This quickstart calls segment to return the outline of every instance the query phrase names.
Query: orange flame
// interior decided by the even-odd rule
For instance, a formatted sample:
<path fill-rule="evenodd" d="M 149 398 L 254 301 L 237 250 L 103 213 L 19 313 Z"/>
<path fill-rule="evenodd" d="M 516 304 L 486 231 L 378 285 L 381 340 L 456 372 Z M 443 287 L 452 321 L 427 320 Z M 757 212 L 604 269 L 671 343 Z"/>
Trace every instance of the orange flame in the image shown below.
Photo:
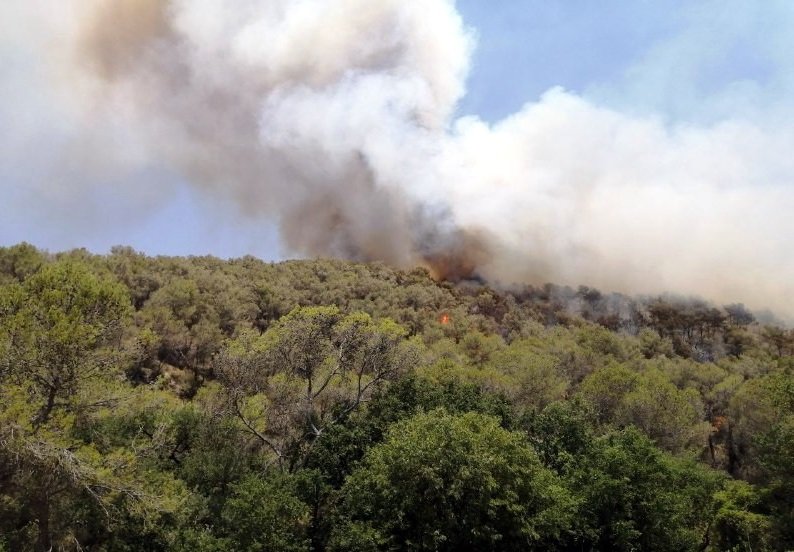
<path fill-rule="evenodd" d="M 440 319 L 440 323 L 444 325 L 448 324 L 450 321 L 450 316 L 447 314 L 445 313 L 441 315 Z"/>

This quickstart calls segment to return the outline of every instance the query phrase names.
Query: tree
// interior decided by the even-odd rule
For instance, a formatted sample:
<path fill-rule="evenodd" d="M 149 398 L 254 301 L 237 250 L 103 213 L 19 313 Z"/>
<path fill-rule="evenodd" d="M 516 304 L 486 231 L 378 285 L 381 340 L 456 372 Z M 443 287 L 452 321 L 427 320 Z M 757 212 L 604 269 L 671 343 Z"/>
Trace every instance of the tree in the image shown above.
<path fill-rule="evenodd" d="M 566 476 L 566 481 L 577 494 L 581 504 L 578 514 L 579 527 L 572 548 L 579 549 L 628 551 L 632 550 L 669 551 L 699 550 L 710 528 L 712 496 L 720 487 L 722 479 L 720 473 L 668 455 L 656 448 L 652 441 L 634 428 L 628 428 L 593 441 Z"/>
<path fill-rule="evenodd" d="M 335 490 L 339 489 L 369 449 L 382 441 L 387 430 L 395 422 L 410 418 L 419 413 L 441 408 L 451 413 L 477 412 L 497 417 L 502 428 L 513 427 L 513 414 L 511 406 L 505 397 L 482 391 L 477 385 L 452 379 L 440 382 L 408 373 L 378 390 L 367 404 L 340 423 L 328 427 L 318 439 L 306 458 L 304 473 L 309 474 L 302 497 L 312 508 L 312 537 L 315 549 L 325 549 L 333 523 L 333 517 L 329 515 L 335 501 Z"/>
<path fill-rule="evenodd" d="M 660 446 L 671 451 L 679 452 L 694 444 L 705 441 L 708 429 L 703 420 L 703 405 L 698 392 L 693 389 L 678 389 L 661 371 L 653 369 L 638 373 L 623 365 L 616 364 L 609 367 L 597 370 L 584 381 L 580 390 L 580 395 L 594 406 L 598 421 L 603 424 L 611 424 L 621 427 L 632 425 L 640 428 Z"/>
<path fill-rule="evenodd" d="M 649 370 L 641 375 L 639 383 L 635 389 L 629 392 L 622 398 L 616 420 L 621 426 L 634 425 L 641 429 L 662 448 L 674 452 L 681 452 L 693 445 L 699 448 L 706 442 L 709 426 L 703 420 L 703 404 L 697 391 L 691 388 L 681 390 L 671 383 L 663 373 L 655 370 Z"/>
<path fill-rule="evenodd" d="M 521 434 L 502 429 L 496 418 L 475 413 L 452 415 L 443 410 L 434 410 L 394 424 L 389 430 L 384 442 L 370 449 L 358 470 L 351 475 L 342 490 L 342 512 L 333 536 L 331 548 L 337 550 L 382 549 L 433 550 L 524 550 L 541 549 L 558 539 L 570 523 L 571 497 L 551 471 L 542 466 L 537 456 Z"/>
<path fill-rule="evenodd" d="M 0 284 L 4 284 L 4 280 L 21 282 L 31 275 L 38 271 L 45 262 L 45 255 L 39 251 L 32 245 L 24 242 L 10 247 L 0 247 Z"/>
<path fill-rule="evenodd" d="M 789 548 L 794 547 L 794 413 L 790 413 L 767 431 L 757 436 L 756 440 L 759 451 L 759 462 L 767 489 L 764 504 L 769 510 L 775 522 L 773 528 L 779 542 Z"/>
<path fill-rule="evenodd" d="M 755 318 L 751 311 L 750 311 L 741 303 L 733 303 L 735 304 L 730 304 L 723 307 L 727 314 L 729 323 L 738 326 L 746 326 L 755 322 Z"/>
<path fill-rule="evenodd" d="M 115 246 L 111 250 L 111 254 L 107 258 L 107 263 L 110 269 L 115 275 L 128 289 L 134 308 L 139 311 L 149 298 L 161 285 L 160 279 L 154 269 L 153 259 L 147 258 L 143 253 L 139 253 L 130 247 Z"/>
<path fill-rule="evenodd" d="M 129 311 L 129 299 L 123 287 L 107 277 L 98 277 L 82 264 L 67 261 L 48 265 L 20 285 L 0 287 L 2 316 L 0 330 L 6 349 L 1 361 L 0 373 L 13 384 L 28 389 L 31 401 L 38 405 L 37 413 L 31 421 L 34 430 L 47 422 L 55 409 L 75 410 L 80 389 L 90 380 L 118 374 L 117 368 L 122 330 Z"/>
<path fill-rule="evenodd" d="M 515 340 L 506 348 L 496 353 L 492 358 L 491 365 L 501 380 L 507 380 L 502 386 L 505 394 L 511 398 L 514 404 L 527 408 L 541 409 L 549 403 L 562 398 L 567 392 L 569 385 L 568 379 L 561 372 L 560 361 L 556 356 L 548 352 L 538 351 L 530 340 Z"/>
<path fill-rule="evenodd" d="M 707 536 L 708 550 L 770 550 L 769 544 L 772 527 L 769 519 L 766 515 L 751 511 L 760 507 L 762 500 L 761 494 L 754 488 L 746 482 L 737 480 L 729 480 L 722 489 L 716 492 L 714 496 L 714 511 L 711 531 Z"/>
<path fill-rule="evenodd" d="M 16 504 L 10 513 L 12 548 L 18 549 L 34 534 L 35 549 L 45 551 L 56 545 L 79 543 L 76 525 L 80 516 L 95 516 L 109 523 L 111 510 L 124 503 L 133 513 L 139 505 L 143 509 L 163 507 L 168 499 L 156 499 L 145 490 L 152 484 L 163 490 L 170 488 L 169 478 L 153 474 L 141 475 L 134 451 L 115 447 L 102 450 L 83 437 L 83 429 L 91 424 L 91 418 L 100 415 L 119 403 L 125 391 L 119 380 L 123 373 L 121 337 L 130 306 L 125 290 L 107 275 L 96 274 L 80 261 L 64 260 L 47 265 L 21 283 L 0 287 L 0 363 L 0 466 L 0 486 L 3 502 Z"/>
<path fill-rule="evenodd" d="M 791 548 L 794 544 L 794 440 L 794 377 L 784 372 L 779 372 L 747 381 L 732 398 L 729 411 L 734 427 L 733 444 L 741 462 L 741 473 L 750 480 L 764 485 L 767 491 L 764 497 L 765 506 L 769 509 L 775 522 L 774 530 L 784 548 Z"/>
<path fill-rule="evenodd" d="M 615 364 L 595 371 L 583 381 L 580 390 L 580 395 L 594 406 L 596 420 L 600 423 L 614 422 L 617 418 L 621 403 L 625 396 L 636 389 L 638 385 L 639 375 L 622 364 Z"/>
<path fill-rule="evenodd" d="M 794 331 L 788 330 L 773 326 L 764 326 L 761 335 L 762 339 L 772 347 L 775 355 L 779 358 L 788 355 L 794 354 Z"/>
<path fill-rule="evenodd" d="M 309 543 L 306 533 L 309 520 L 309 508 L 297 498 L 288 478 L 282 475 L 268 479 L 264 479 L 251 475 L 234 486 L 230 497 L 225 503 L 222 514 L 223 526 L 231 549 L 243 552 L 300 552 L 309 550 Z"/>
<path fill-rule="evenodd" d="M 201 291 L 195 279 L 180 278 L 172 280 L 153 293 L 137 316 L 139 325 L 150 328 L 158 341 L 157 358 L 165 364 L 189 371 L 190 379 L 181 392 L 190 397 L 198 390 L 203 378 L 209 371 L 212 357 L 221 347 L 225 336 L 220 328 L 220 317 L 212 302 L 209 294 Z"/>
<path fill-rule="evenodd" d="M 343 316 L 336 307 L 297 308 L 260 336 L 247 332 L 230 344 L 217 358 L 215 364 L 217 374 L 226 391 L 229 409 L 240 421 L 245 429 L 275 455 L 279 464 L 294 467 L 304 458 L 306 452 L 326 428 L 340 421 L 370 397 L 377 388 L 411 366 L 415 360 L 410 349 L 403 345 L 404 330 L 388 319 L 376 322 L 363 312 Z"/>

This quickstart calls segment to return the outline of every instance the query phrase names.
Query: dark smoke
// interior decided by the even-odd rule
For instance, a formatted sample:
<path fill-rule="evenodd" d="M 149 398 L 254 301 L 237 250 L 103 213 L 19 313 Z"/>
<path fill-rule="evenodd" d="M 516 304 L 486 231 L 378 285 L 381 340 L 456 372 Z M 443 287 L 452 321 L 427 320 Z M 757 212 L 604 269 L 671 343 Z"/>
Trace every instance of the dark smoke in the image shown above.
<path fill-rule="evenodd" d="M 190 180 L 214 193 L 236 196 L 243 212 L 251 216 L 268 216 L 279 220 L 282 237 L 290 249 L 309 255 L 335 256 L 357 260 L 381 260 L 401 266 L 427 264 L 438 277 L 460 278 L 472 275 L 485 257 L 485 243 L 454 224 L 448 210 L 440 221 L 425 215 L 425 206 L 402 189 L 399 182 L 388 182 L 372 167 L 366 153 L 360 149 L 329 152 L 317 128 L 305 132 L 291 127 L 289 140 L 271 139 L 262 114 L 266 102 L 276 103 L 272 111 L 308 86 L 323 96 L 333 97 L 337 84 L 350 80 L 352 72 L 388 73 L 398 68 L 410 45 L 400 40 L 364 45 L 337 72 L 298 57 L 311 53 L 284 51 L 284 59 L 271 60 L 271 67 L 245 67 L 231 59 L 232 51 L 200 51 L 205 45 L 192 43 L 191 32 L 205 32 L 200 28 L 184 28 L 179 16 L 202 16 L 201 11 L 175 2 L 156 0 L 120 0 L 99 3 L 87 14 L 78 45 L 78 59 L 102 84 L 109 101 L 134 101 L 136 123 L 148 127 L 150 141 L 165 163 L 176 165 Z M 373 14 L 378 18 L 399 16 L 399 10 L 385 6 Z M 221 47 L 227 49 L 234 36 L 223 36 Z M 292 9 L 289 2 L 276 3 L 284 13 Z M 356 117 L 357 106 L 349 107 L 349 117 Z M 259 5 L 263 12 L 280 10 Z M 415 112 L 408 117 L 418 124 Z M 232 34 L 240 29 L 222 29 Z M 263 32 L 263 44 L 270 38 Z"/>

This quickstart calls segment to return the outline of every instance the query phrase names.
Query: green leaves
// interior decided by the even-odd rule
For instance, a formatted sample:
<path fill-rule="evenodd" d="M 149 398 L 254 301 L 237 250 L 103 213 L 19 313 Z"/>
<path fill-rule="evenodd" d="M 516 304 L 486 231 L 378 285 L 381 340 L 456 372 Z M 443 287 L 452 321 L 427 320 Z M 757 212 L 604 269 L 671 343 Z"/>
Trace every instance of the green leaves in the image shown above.
<path fill-rule="evenodd" d="M 370 450 L 343 488 L 343 509 L 349 517 L 355 532 L 370 543 L 380 536 L 388 542 L 389 548 L 417 550 L 523 550 L 542 547 L 542 543 L 553 541 L 567 525 L 573 503 L 570 496 L 553 474 L 544 468 L 522 435 L 501 428 L 497 419 L 473 413 L 452 415 L 443 410 L 435 410 L 394 424 L 388 431 L 385 441 Z M 352 549 L 348 527 L 342 523 L 337 529 L 334 540 L 338 549 Z"/>
<path fill-rule="evenodd" d="M 660 446 L 668 450 L 680 452 L 704 442 L 709 429 L 703 421 L 703 404 L 699 394 L 693 389 L 679 389 L 659 370 L 653 368 L 640 373 L 619 363 L 596 371 L 583 381 L 580 391 L 581 396 L 593 405 L 600 423 L 622 427 L 633 425 L 640 428 Z"/>
<path fill-rule="evenodd" d="M 403 344 L 405 331 L 390 320 L 374 321 L 366 313 L 354 313 L 344 316 L 336 307 L 307 307 L 294 310 L 260 336 L 247 332 L 231 342 L 215 361 L 216 372 L 226 391 L 228 411 L 240 421 L 244 429 L 275 455 L 280 466 L 284 467 L 289 453 L 289 465 L 295 467 L 304 461 L 306 453 L 325 429 L 343 419 L 363 402 L 369 399 L 377 388 L 406 370 L 415 362 L 410 349 Z"/>
<path fill-rule="evenodd" d="M 573 450 L 575 459 L 567 464 L 566 481 L 581 501 L 574 542 L 586 549 L 613 550 L 650 550 L 667 551 L 696 550 L 708 529 L 711 515 L 708 509 L 712 495 L 720 486 L 721 477 L 719 473 L 697 465 L 693 462 L 678 459 L 660 451 L 648 438 L 634 428 L 629 428 L 592 441 L 584 450 Z"/>
<path fill-rule="evenodd" d="M 45 261 L 45 255 L 40 252 L 33 246 L 24 242 L 10 247 L 0 247 L 0 285 L 14 280 L 21 282 L 31 275 L 38 271 Z"/>
<path fill-rule="evenodd" d="M 24 244 L 0 250 L 0 544 L 9 550 L 83 547 L 110 550 L 659 550 L 788 549 L 794 542 L 794 420 L 790 332 L 760 325 L 728 306 L 729 320 L 711 306 L 632 302 L 592 290 L 548 286 L 504 292 L 476 284 L 436 284 L 422 269 L 407 274 L 382 266 L 319 260 L 268 264 L 254 259 L 150 258 L 121 247 L 105 258 L 80 251 L 51 256 Z M 612 300 L 626 308 L 626 316 L 609 312 Z M 746 480 L 736 482 L 705 463 Z M 581 318 L 565 308 L 572 297 Z"/>
<path fill-rule="evenodd" d="M 129 299 L 124 288 L 106 275 L 96 273 L 80 261 L 66 260 L 46 265 L 21 283 L 0 288 L 2 315 L 0 322 L 4 381 L 0 392 L 0 459 L 5 467 L 1 475 L 5 486 L 20 502 L 19 514 L 36 520 L 38 548 L 46 548 L 69 538 L 76 503 L 109 516 L 116 505 L 125 504 L 122 509 L 131 513 L 144 504 L 137 514 L 169 507 L 146 490 L 159 481 L 160 490 L 168 478 L 150 472 L 142 477 L 135 453 L 125 448 L 108 448 L 100 452 L 94 444 L 83 439 L 81 428 L 108 411 L 127 390 L 119 387 L 119 378 L 123 374 L 121 336 L 130 311 Z"/>
<path fill-rule="evenodd" d="M 760 505 L 762 499 L 757 490 L 745 482 L 732 480 L 725 483 L 724 489 L 715 493 L 715 511 L 713 515 L 713 529 L 711 537 L 711 544 L 715 550 L 749 549 L 754 550 L 768 550 L 772 525 L 770 520 L 767 516 L 751 511 Z"/>
<path fill-rule="evenodd" d="M 33 395 L 30 400 L 41 405 L 33 423 L 40 425 L 48 420 L 53 411 L 58 408 L 69 408 L 69 401 L 77 395 L 87 380 L 98 377 L 111 377 L 119 372 L 118 366 L 120 338 L 130 310 L 129 301 L 124 288 L 109 278 L 96 275 L 84 265 L 73 261 L 64 261 L 47 265 L 20 285 L 4 286 L 1 291 L 4 315 L 0 321 L 0 342 L 4 350 L 2 371 L 18 385 L 28 385 Z"/>
<path fill-rule="evenodd" d="M 267 479 L 251 476 L 244 479 L 234 486 L 230 498 L 226 501 L 222 514 L 222 519 L 228 541 L 231 549 L 243 552 L 300 552 L 309 550 L 309 541 L 307 537 L 307 529 L 310 517 L 308 507 L 296 497 L 291 480 L 286 476 L 281 475 Z"/>

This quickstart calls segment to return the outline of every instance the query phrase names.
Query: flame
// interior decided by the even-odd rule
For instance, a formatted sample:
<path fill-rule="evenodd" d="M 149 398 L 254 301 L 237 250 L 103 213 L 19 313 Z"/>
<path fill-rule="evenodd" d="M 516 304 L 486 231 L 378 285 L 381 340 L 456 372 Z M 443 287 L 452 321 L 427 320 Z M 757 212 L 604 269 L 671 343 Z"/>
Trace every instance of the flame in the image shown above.
<path fill-rule="evenodd" d="M 448 324 L 450 321 L 450 316 L 447 314 L 445 313 L 441 315 L 440 319 L 440 323 L 444 325 Z"/>

